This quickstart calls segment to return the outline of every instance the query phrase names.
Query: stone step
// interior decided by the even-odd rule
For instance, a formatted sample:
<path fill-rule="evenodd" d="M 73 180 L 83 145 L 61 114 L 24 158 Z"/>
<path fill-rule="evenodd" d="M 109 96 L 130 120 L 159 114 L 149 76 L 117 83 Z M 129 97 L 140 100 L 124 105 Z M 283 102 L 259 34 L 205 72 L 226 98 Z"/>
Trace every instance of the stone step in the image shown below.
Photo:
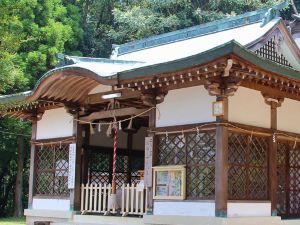
<path fill-rule="evenodd" d="M 142 218 L 132 217 L 109 216 L 95 215 L 74 215 L 73 217 L 73 221 L 71 222 L 52 222 L 51 225 L 144 225 L 143 220 Z"/>
<path fill-rule="evenodd" d="M 88 223 L 72 222 L 53 222 L 55 223 L 51 223 L 51 225 L 111 225 L 113 224 L 109 224 L 95 223 Z M 116 223 L 115 225 L 117 225 Z"/>

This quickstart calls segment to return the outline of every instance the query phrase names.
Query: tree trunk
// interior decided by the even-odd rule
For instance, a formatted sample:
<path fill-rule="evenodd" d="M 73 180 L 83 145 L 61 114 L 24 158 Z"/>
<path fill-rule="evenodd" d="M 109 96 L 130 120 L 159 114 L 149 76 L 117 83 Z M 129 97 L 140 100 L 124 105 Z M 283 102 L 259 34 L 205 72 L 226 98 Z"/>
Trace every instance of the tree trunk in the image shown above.
<path fill-rule="evenodd" d="M 23 184 L 23 178 L 24 158 L 24 152 L 23 154 L 24 146 L 24 139 L 21 137 L 19 137 L 18 140 L 18 156 L 17 169 L 17 173 L 15 187 L 15 192 L 14 211 L 14 215 L 15 217 L 19 217 L 23 216 L 23 206 L 22 202 Z"/>

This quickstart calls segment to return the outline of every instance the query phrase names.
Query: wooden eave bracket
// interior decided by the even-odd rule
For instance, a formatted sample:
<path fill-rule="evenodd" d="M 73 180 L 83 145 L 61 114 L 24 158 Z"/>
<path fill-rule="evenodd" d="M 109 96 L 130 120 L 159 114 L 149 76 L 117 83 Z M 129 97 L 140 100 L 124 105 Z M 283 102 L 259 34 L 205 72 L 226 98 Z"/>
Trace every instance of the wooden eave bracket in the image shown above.
<path fill-rule="evenodd" d="M 267 94 L 262 92 L 263 98 L 264 96 L 265 103 L 273 107 L 280 107 L 282 104 L 284 100 L 284 98 L 282 97 L 278 97 L 273 95 Z"/>

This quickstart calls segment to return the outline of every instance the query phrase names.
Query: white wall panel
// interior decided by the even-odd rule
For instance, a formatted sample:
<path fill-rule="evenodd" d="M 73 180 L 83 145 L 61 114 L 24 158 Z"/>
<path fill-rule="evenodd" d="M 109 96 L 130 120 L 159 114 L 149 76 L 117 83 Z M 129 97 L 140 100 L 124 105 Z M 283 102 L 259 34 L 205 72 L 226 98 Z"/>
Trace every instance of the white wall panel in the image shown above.
<path fill-rule="evenodd" d="M 278 130 L 300 133 L 300 102 L 298 101 L 293 100 L 285 98 L 283 103 L 281 107 L 277 108 L 278 112 L 277 116 L 277 120 L 278 126 L 277 125 Z"/>
<path fill-rule="evenodd" d="M 215 117 L 212 116 L 212 104 L 215 100 L 215 97 L 209 96 L 208 91 L 202 86 L 196 86 L 192 87 L 174 90 L 169 91 L 165 98 L 164 102 L 158 105 L 157 106 L 159 110 L 156 114 L 156 126 L 159 127 L 178 125 L 190 124 L 215 121 Z"/>
<path fill-rule="evenodd" d="M 45 199 L 33 198 L 33 206 L 32 204 L 33 209 L 53 210 L 64 211 L 69 211 L 70 207 L 70 200 L 66 199 Z"/>
<path fill-rule="evenodd" d="M 227 203 L 227 216 L 230 217 L 237 217 L 256 216 L 271 216 L 271 203 L 269 202 L 261 202 L 257 203 L 251 202 L 231 202 Z"/>
<path fill-rule="evenodd" d="M 229 97 L 229 121 L 233 122 L 267 128 L 270 128 L 270 106 L 265 103 L 262 94 L 258 91 L 242 87 L 239 87 L 238 91 L 233 96 Z"/>
<path fill-rule="evenodd" d="M 209 202 L 189 201 L 185 201 L 181 202 L 175 201 L 157 201 L 155 202 L 154 203 L 154 215 L 166 215 L 187 216 L 215 216 L 215 203 L 213 202 Z"/>
<path fill-rule="evenodd" d="M 64 137 L 72 136 L 73 134 L 73 117 L 69 114 L 68 114 L 64 108 L 57 108 L 59 109 L 46 110 L 41 120 L 37 122 L 37 139 L 46 139 Z"/>

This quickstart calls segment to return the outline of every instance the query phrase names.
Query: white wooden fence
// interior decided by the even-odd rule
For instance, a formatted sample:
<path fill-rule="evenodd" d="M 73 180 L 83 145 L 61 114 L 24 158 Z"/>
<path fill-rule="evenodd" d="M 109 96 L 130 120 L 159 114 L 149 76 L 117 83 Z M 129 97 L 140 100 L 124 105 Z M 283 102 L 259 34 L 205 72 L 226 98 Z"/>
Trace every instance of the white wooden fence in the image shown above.
<path fill-rule="evenodd" d="M 120 208 L 109 208 L 108 203 L 108 196 L 110 196 L 112 189 L 111 184 L 107 185 L 97 184 L 85 184 L 87 185 L 82 184 L 81 191 L 81 211 L 84 215 L 84 213 L 101 213 L 108 214 L 110 213 L 115 214 L 119 209 L 123 216 L 132 215 L 143 215 L 146 211 L 146 203 L 147 199 L 146 189 L 137 185 L 132 184 L 132 185 L 127 184 L 127 185 L 123 184 L 120 195 L 121 194 L 120 198 L 117 198 L 117 202 Z"/>

